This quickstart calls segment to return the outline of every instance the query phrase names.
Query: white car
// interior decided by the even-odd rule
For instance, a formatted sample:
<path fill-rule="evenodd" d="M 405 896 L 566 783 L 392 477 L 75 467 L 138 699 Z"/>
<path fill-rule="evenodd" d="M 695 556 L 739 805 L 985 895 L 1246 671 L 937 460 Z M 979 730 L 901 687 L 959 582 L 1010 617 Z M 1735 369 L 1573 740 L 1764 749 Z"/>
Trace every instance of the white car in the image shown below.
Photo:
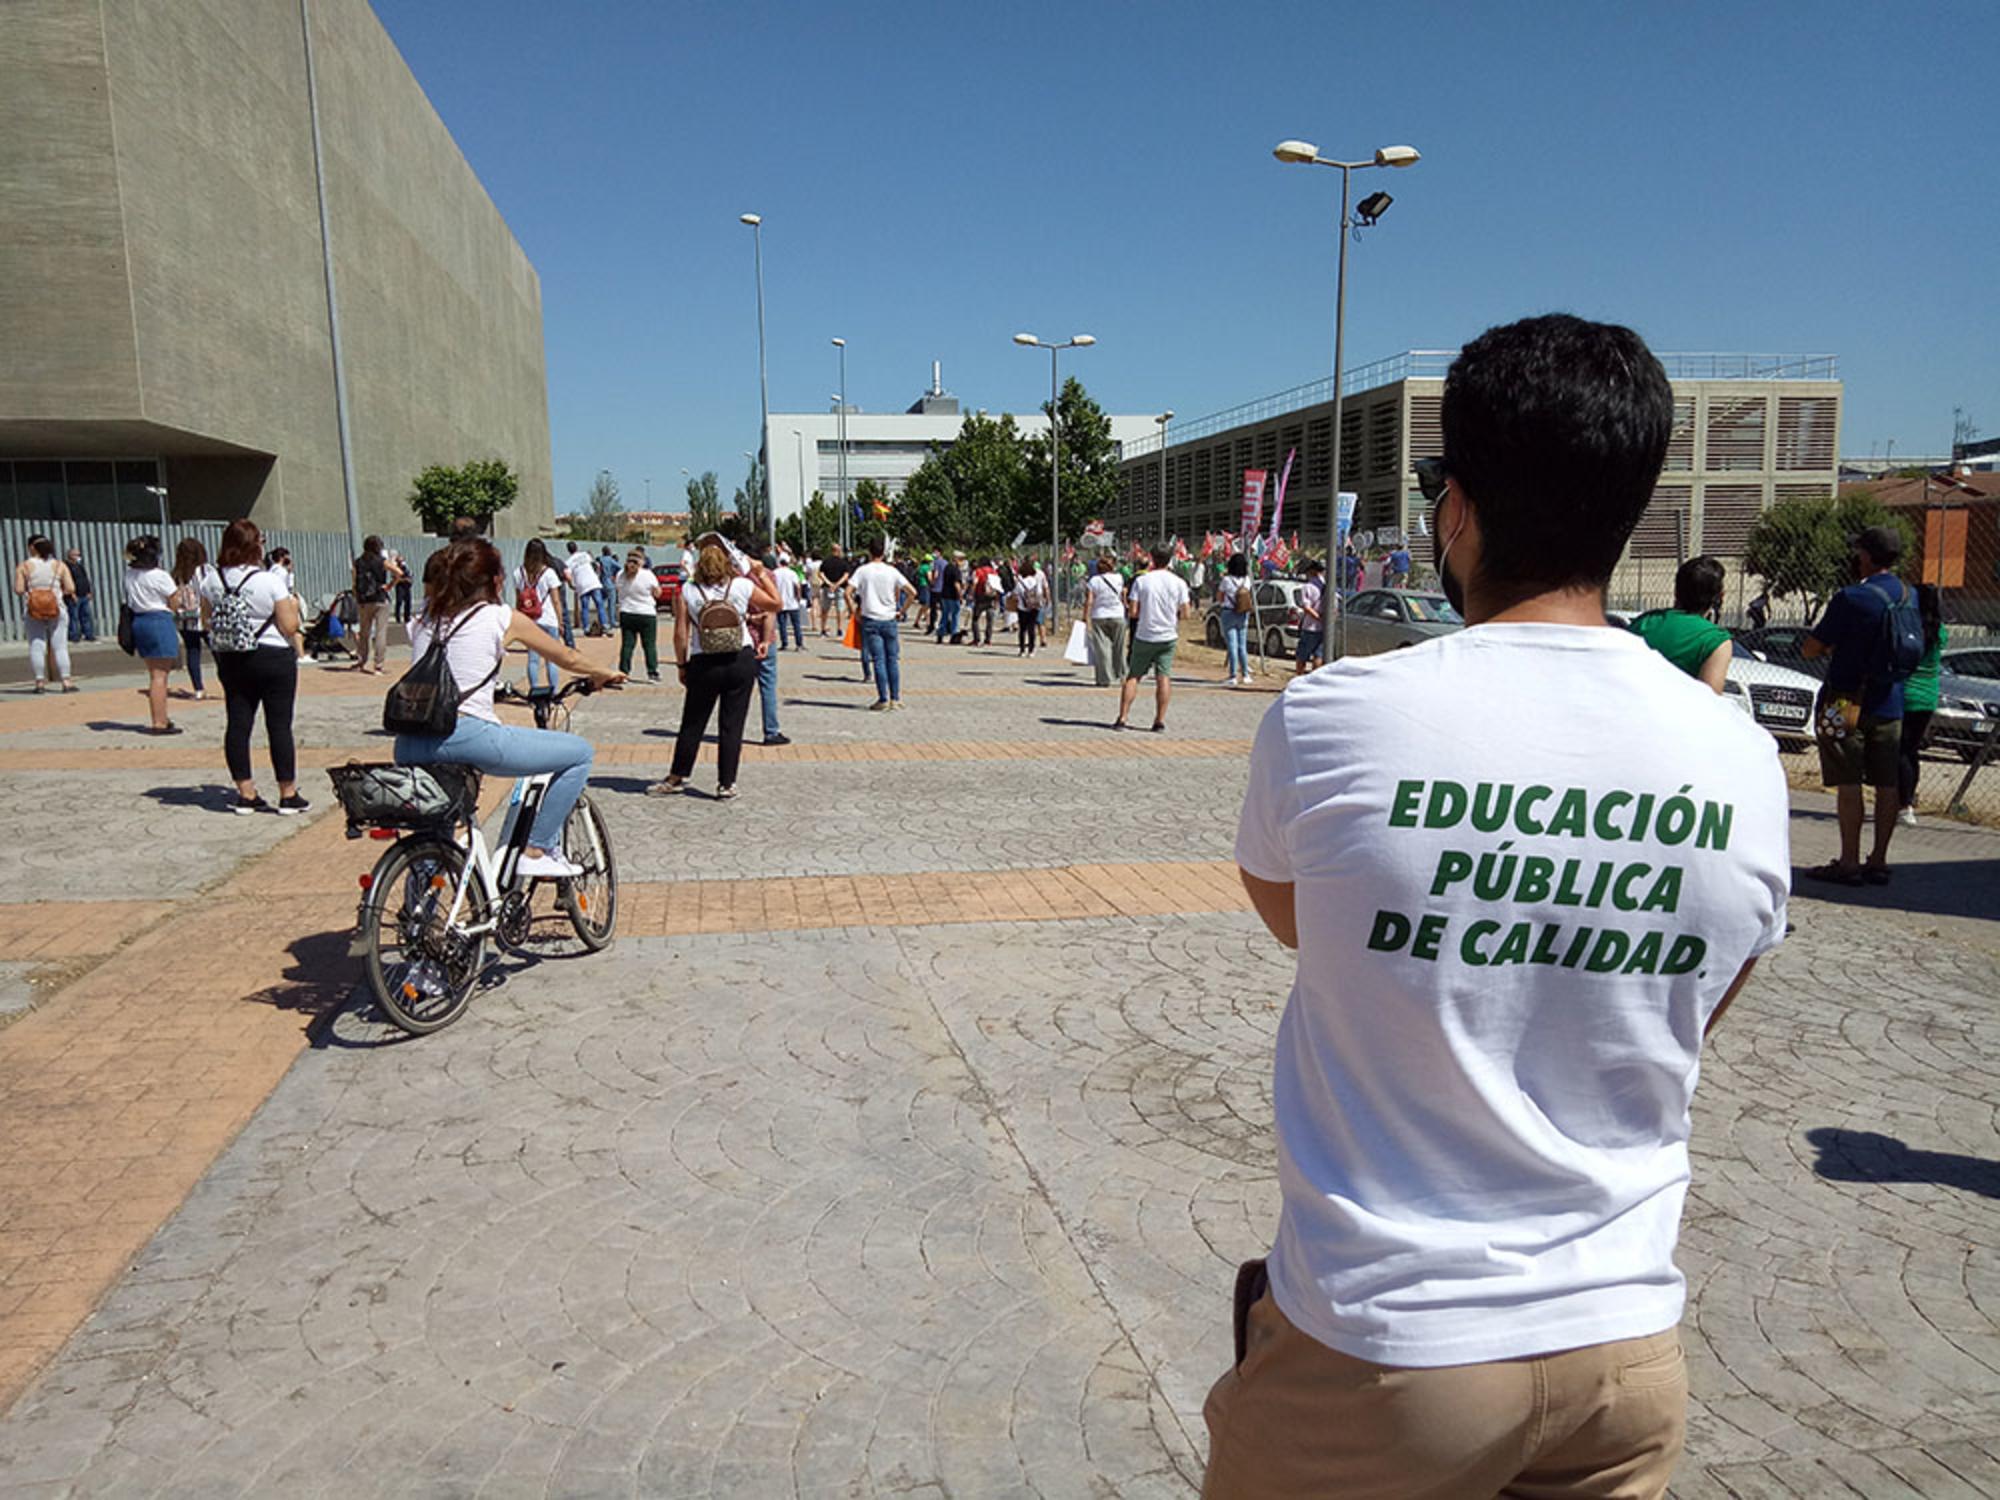
<path fill-rule="evenodd" d="M 1808 748 L 1813 738 L 1812 710 L 1821 684 L 1810 675 L 1764 660 L 1739 645 L 1731 658 L 1724 687 L 1725 699 L 1751 716 L 1755 722 L 1777 737 L 1783 750 L 1796 751 Z"/>

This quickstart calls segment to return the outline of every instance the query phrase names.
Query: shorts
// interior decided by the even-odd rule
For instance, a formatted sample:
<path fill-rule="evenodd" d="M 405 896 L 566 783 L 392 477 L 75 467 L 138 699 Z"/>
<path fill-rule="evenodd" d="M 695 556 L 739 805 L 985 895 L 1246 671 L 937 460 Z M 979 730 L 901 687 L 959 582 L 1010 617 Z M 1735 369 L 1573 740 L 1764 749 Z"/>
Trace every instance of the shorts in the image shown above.
<path fill-rule="evenodd" d="M 1150 671 L 1163 678 L 1171 676 L 1177 640 L 1155 642 L 1136 640 L 1130 644 L 1127 674 L 1128 679 L 1141 679 Z"/>
<path fill-rule="evenodd" d="M 1322 654 L 1324 639 L 1324 631 L 1300 631 L 1295 657 L 1296 663 L 1302 665 L 1306 662 L 1317 658 Z"/>
<path fill-rule="evenodd" d="M 1823 783 L 1826 787 L 1863 786 L 1894 788 L 1899 785 L 1902 719 L 1880 719 L 1864 713 L 1855 726 L 1837 740 L 1821 734 L 1817 740 Z"/>

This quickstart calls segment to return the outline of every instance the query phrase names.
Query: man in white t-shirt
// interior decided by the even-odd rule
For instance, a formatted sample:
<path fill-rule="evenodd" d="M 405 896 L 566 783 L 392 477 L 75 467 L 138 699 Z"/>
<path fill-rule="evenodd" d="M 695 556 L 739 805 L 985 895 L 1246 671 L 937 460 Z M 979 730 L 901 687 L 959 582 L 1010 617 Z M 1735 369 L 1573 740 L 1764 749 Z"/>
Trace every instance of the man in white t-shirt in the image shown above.
<path fill-rule="evenodd" d="M 1291 683 L 1258 729 L 1236 851 L 1246 888 L 1268 929 L 1299 958 L 1277 1037 L 1273 1094 L 1282 1208 L 1273 1251 L 1238 1274 L 1237 1365 L 1210 1392 L 1208 1496 L 1662 1496 L 1683 1443 L 1686 1379 L 1677 1332 L 1685 1286 L 1672 1258 L 1689 1177 L 1690 1107 L 1703 1038 L 1784 930 L 1789 877 L 1787 786 L 1771 739 L 1741 713 L 1604 618 L 1604 589 L 1661 471 L 1674 404 L 1663 368 L 1632 331 L 1556 314 L 1489 330 L 1457 356 L 1443 390 L 1443 460 L 1421 466 L 1445 591 L 1470 628 L 1407 650 L 1344 660 Z"/>
<path fill-rule="evenodd" d="M 1110 556 L 1100 555 L 1087 585 L 1088 636 L 1096 686 L 1103 687 L 1124 679 L 1126 668 L 1126 637 L 1125 582 Z"/>
<path fill-rule="evenodd" d="M 900 571 L 885 561 L 885 542 L 878 536 L 869 543 L 869 561 L 844 577 L 844 600 L 859 622 L 862 654 L 878 692 L 874 711 L 901 710 L 898 622 L 916 591 Z"/>
<path fill-rule="evenodd" d="M 589 552 L 572 541 L 567 544 L 568 555 L 565 566 L 571 593 L 575 599 L 576 627 L 585 630 L 588 635 L 602 635 L 609 627 L 609 613 L 605 606 L 603 584 L 594 560 Z"/>
<path fill-rule="evenodd" d="M 1128 715 L 1143 677 L 1151 670 L 1156 679 L 1156 709 L 1152 732 L 1164 733 L 1171 694 L 1171 672 L 1180 622 L 1190 611 L 1191 597 L 1186 583 L 1169 569 L 1171 551 L 1163 545 L 1151 549 L 1151 569 L 1131 582 L 1130 595 L 1134 639 L 1131 645 L 1115 729 L 1126 730 Z"/>

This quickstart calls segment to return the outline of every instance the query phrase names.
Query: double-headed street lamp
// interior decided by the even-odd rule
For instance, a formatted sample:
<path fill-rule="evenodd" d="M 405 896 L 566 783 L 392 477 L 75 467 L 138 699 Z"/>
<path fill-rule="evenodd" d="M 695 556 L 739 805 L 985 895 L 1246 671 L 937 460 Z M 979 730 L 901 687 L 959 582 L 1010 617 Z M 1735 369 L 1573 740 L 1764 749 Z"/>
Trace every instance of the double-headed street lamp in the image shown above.
<path fill-rule="evenodd" d="M 845 369 L 846 340 L 842 337 L 833 337 L 830 342 L 839 350 L 840 380 L 838 398 L 838 482 L 840 491 L 838 537 L 845 548 L 849 542 L 849 509 L 851 502 L 848 492 L 847 451 L 847 403 Z"/>
<path fill-rule="evenodd" d="M 1154 419 L 1160 428 L 1161 473 L 1159 538 L 1163 543 L 1167 536 L 1167 514 L 1168 492 L 1167 461 L 1168 427 L 1175 414 L 1170 408 Z"/>
<path fill-rule="evenodd" d="M 1349 209 L 1351 172 L 1372 167 L 1407 167 L 1418 163 L 1421 153 L 1406 144 L 1379 148 L 1371 161 L 1349 162 L 1323 158 L 1314 144 L 1298 140 L 1286 140 L 1274 147 L 1274 154 L 1282 163 L 1326 165 L 1342 172 L 1336 304 L 1336 327 L 1333 375 L 1333 450 L 1327 557 L 1329 578 L 1339 584 L 1339 506 L 1342 448 L 1342 383 L 1344 375 L 1344 321 L 1347 244 L 1355 224 Z M 1373 193 L 1359 205 L 1361 223 L 1372 225 L 1392 202 L 1388 193 Z M 1344 627 L 1344 613 L 1338 618 Z"/>
<path fill-rule="evenodd" d="M 771 500 L 768 478 L 769 426 L 768 382 L 765 331 L 764 292 L 761 265 L 761 216 L 754 213 L 745 213 L 739 216 L 740 222 L 752 229 L 756 272 L 761 417 L 760 440 L 759 485 L 766 511 L 771 545 L 775 548 L 776 538 L 774 509 Z"/>
<path fill-rule="evenodd" d="M 1088 333 L 1074 335 L 1064 343 L 1046 343 L 1031 333 L 1022 332 L 1013 335 L 1013 342 L 1021 346 L 1045 349 L 1051 354 L 1051 396 L 1050 411 L 1051 463 L 1051 575 L 1056 574 L 1060 564 L 1059 482 L 1059 404 L 1058 359 L 1060 350 L 1093 346 L 1097 339 Z M 1056 588 L 1052 577 L 1050 585 L 1051 623 L 1055 623 Z"/>

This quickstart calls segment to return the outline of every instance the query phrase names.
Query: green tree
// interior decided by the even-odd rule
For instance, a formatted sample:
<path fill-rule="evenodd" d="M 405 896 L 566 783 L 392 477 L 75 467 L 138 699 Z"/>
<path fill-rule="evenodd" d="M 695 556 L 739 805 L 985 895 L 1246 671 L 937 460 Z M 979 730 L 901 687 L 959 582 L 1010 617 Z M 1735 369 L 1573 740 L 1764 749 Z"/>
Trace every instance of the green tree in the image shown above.
<path fill-rule="evenodd" d="M 1103 517 L 1112 510 L 1119 491 L 1117 448 L 1111 437 L 1109 418 L 1074 376 L 1064 380 L 1057 408 L 1061 455 L 1059 540 L 1076 538 L 1090 519 Z M 1025 443 L 1028 483 L 1012 516 L 1007 536 L 1025 528 L 1030 538 L 1046 538 L 1049 523 L 1050 447 L 1047 437 Z"/>
<path fill-rule="evenodd" d="M 689 478 L 686 485 L 690 536 L 698 536 L 719 527 L 722 514 L 717 476 L 714 471 L 706 471 L 699 476 Z"/>
<path fill-rule="evenodd" d="M 764 499 L 764 476 L 761 461 L 753 455 L 744 481 L 736 490 L 733 499 L 733 508 L 739 517 L 745 532 L 753 537 L 768 537 L 768 523 Z"/>
<path fill-rule="evenodd" d="M 801 512 L 782 519 L 778 525 L 778 537 L 797 554 L 823 555 L 839 536 L 839 518 L 837 508 L 817 489 Z"/>
<path fill-rule="evenodd" d="M 495 458 L 470 461 L 457 467 L 431 464 L 417 475 L 407 502 L 428 533 L 447 534 L 452 521 L 461 516 L 475 517 L 485 524 L 497 513 L 511 506 L 518 496 L 519 478 L 504 460 Z"/>
<path fill-rule="evenodd" d="M 1800 596 L 1807 616 L 1816 616 L 1828 597 L 1852 580 L 1851 539 L 1869 526 L 1886 525 L 1898 532 L 1907 551 L 1914 535 L 1907 517 L 1881 504 L 1870 491 L 1856 490 L 1844 495 L 1793 499 L 1777 503 L 1761 514 L 1748 537 L 1743 561 L 1746 571 L 1759 577 L 1772 597 Z"/>
<path fill-rule="evenodd" d="M 1032 481 L 1030 463 L 1019 428 L 1011 414 L 994 419 L 977 413 L 966 416 L 957 437 L 949 446 L 939 445 L 906 483 L 888 525 L 895 536 L 912 545 L 993 549 L 1004 545 L 1018 529 Z"/>
<path fill-rule="evenodd" d="M 600 470 L 585 497 L 581 508 L 571 519 L 570 535 L 577 540 L 622 541 L 628 529 L 627 515 L 615 477 L 607 470 Z"/>

